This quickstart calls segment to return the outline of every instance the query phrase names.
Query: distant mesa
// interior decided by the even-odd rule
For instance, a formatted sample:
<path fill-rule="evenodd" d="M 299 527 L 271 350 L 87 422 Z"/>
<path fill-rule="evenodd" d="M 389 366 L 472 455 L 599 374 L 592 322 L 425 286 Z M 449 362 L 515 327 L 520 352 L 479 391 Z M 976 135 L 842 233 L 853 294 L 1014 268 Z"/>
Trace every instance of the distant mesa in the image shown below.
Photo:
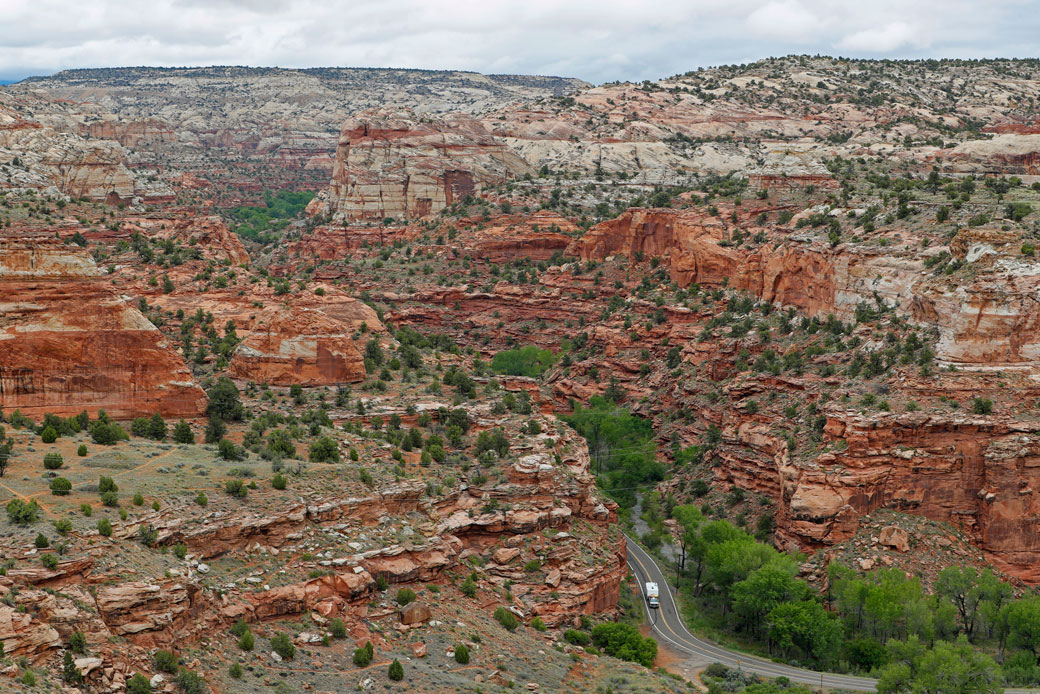
<path fill-rule="evenodd" d="M 341 131 L 330 188 L 309 207 L 310 214 L 325 214 L 335 220 L 354 221 L 381 221 L 386 218 L 413 219 L 436 213 L 470 195 L 477 195 L 487 187 L 533 171 L 525 161 L 499 141 L 478 121 L 464 114 L 441 116 L 421 116 L 408 112 L 375 111 L 361 114 L 346 121 Z"/>

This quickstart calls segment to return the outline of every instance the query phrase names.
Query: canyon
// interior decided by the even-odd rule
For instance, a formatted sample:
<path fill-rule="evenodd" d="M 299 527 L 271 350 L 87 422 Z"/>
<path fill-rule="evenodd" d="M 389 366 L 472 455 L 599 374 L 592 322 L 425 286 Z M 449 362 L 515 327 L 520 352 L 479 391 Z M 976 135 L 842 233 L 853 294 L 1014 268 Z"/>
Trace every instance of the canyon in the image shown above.
<path fill-rule="evenodd" d="M 636 615 L 621 529 L 644 509 L 691 504 L 807 559 L 799 569 L 823 590 L 828 562 L 864 572 L 863 535 L 876 535 L 890 565 L 908 572 L 928 529 L 964 542 L 1017 590 L 1039 584 L 1040 316 L 1037 307 L 1040 192 L 1035 125 L 1040 76 L 1028 61 L 879 62 L 793 56 L 693 72 L 639 84 L 454 72 L 197 68 L 69 71 L 0 89 L 0 391 L 11 500 L 37 501 L 48 525 L 11 519 L 0 547 L 10 562 L 0 580 L 0 636 L 5 653 L 53 669 L 73 633 L 84 633 L 90 650 L 75 661 L 89 691 L 121 691 L 135 671 L 158 675 L 152 655 L 174 643 L 184 666 L 235 692 L 228 665 L 242 663 L 252 677 L 333 691 L 363 687 L 363 671 L 346 665 L 366 641 L 429 680 L 431 691 L 472 687 L 474 673 L 437 660 L 461 642 L 484 654 L 480 674 L 592 691 L 591 657 L 563 633 Z M 626 471 L 626 452 L 590 443 L 562 421 L 597 398 L 649 425 L 658 469 Z M 301 666 L 238 648 L 239 619 L 265 639 L 292 632 Z M 134 436 L 111 446 L 61 419 L 85 413 L 123 421 Z M 530 345 L 553 353 L 538 369 L 510 371 L 494 359 Z M 107 476 L 122 489 L 122 505 L 98 495 Z M 37 469 L 46 452 L 65 456 L 56 472 Z M 665 690 L 664 678 L 642 669 L 648 689 Z M 44 444 L 42 421 L 48 414 L 57 438 Z M 501 608 L 521 621 L 516 633 L 496 613 Z M 145 418 L 168 418 L 154 437 Z"/>

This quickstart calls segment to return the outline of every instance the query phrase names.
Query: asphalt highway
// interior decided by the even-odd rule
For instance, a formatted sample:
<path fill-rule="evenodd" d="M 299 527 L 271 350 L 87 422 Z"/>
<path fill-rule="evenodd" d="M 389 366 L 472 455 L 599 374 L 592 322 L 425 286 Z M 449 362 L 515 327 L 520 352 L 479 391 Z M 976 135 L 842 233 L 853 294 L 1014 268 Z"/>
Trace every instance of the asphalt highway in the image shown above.
<path fill-rule="evenodd" d="M 783 664 L 724 648 L 712 642 L 694 636 L 686 627 L 679 615 L 669 579 L 650 555 L 632 539 L 626 536 L 627 557 L 631 569 L 637 578 L 645 605 L 645 583 L 649 581 L 658 583 L 660 609 L 646 608 L 654 635 L 671 650 L 687 656 L 691 665 L 699 666 L 717 662 L 769 678 L 786 677 L 792 681 L 818 688 L 871 692 L 876 692 L 876 679 L 813 671 Z M 1005 694 L 1040 694 L 1039 689 L 1005 689 Z"/>
<path fill-rule="evenodd" d="M 668 578 L 652 557 L 631 538 L 627 538 L 627 554 L 630 567 L 637 578 L 645 602 L 645 583 L 649 581 L 658 583 L 660 608 L 655 610 L 647 608 L 653 631 L 658 640 L 671 650 L 688 656 L 698 664 L 720 663 L 769 678 L 786 677 L 794 682 L 827 689 L 843 689 L 868 692 L 876 692 L 876 680 L 854 676 L 817 672 L 770 661 L 765 659 L 726 649 L 714 643 L 697 637 L 688 631 L 679 615 Z"/>

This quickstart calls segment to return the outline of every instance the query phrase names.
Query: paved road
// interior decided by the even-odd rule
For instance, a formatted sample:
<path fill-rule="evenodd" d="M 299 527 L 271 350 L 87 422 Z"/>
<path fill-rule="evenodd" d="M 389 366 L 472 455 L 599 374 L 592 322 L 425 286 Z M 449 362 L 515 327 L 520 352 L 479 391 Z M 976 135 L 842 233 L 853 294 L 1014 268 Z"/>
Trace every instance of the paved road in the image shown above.
<path fill-rule="evenodd" d="M 695 665 L 704 665 L 716 662 L 771 678 L 784 676 L 795 682 L 830 689 L 846 689 L 855 691 L 876 692 L 876 680 L 861 677 L 817 672 L 786 665 L 723 648 L 711 642 L 698 638 L 688 631 L 678 613 L 669 580 L 653 558 L 632 539 L 627 539 L 627 552 L 629 564 L 643 592 L 645 582 L 652 581 L 658 583 L 660 590 L 660 608 L 656 610 L 646 609 L 655 635 L 672 650 L 688 655 Z"/>
<path fill-rule="evenodd" d="M 774 662 L 739 652 L 726 649 L 710 641 L 698 638 L 689 632 L 678 613 L 672 589 L 669 585 L 668 578 L 652 557 L 632 539 L 626 536 L 627 555 L 629 564 L 639 583 L 641 593 L 645 592 L 645 582 L 650 581 L 658 583 L 660 608 L 656 610 L 646 608 L 654 634 L 672 650 L 687 655 L 691 666 L 701 666 L 717 662 L 770 678 L 784 676 L 795 682 L 817 687 L 868 692 L 876 692 L 876 679 L 812 671 Z M 1040 694 L 1040 689 L 1005 689 L 1005 694 Z"/>

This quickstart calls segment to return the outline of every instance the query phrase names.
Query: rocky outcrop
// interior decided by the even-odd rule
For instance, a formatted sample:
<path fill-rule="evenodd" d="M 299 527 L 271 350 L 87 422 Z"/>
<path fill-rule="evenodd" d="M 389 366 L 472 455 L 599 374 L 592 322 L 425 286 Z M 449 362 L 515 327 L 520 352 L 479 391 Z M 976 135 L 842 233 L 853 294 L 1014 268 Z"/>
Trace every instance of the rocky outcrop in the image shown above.
<path fill-rule="evenodd" d="M 501 263 L 523 258 L 539 261 L 548 260 L 556 254 L 563 254 L 573 239 L 565 233 L 576 231 L 575 225 L 564 217 L 549 212 L 540 212 L 533 215 L 502 215 L 493 218 L 486 229 L 481 225 L 463 229 L 458 240 L 464 250 L 475 257 L 494 263 Z"/>
<path fill-rule="evenodd" d="M 276 308 L 258 315 L 248 335 L 236 349 L 230 364 L 230 371 L 235 377 L 282 386 L 296 383 L 306 386 L 331 385 L 362 381 L 366 376 L 364 360 L 350 334 L 344 331 L 345 326 L 314 310 L 300 310 L 291 315 Z"/>
<path fill-rule="evenodd" d="M 974 262 L 975 272 L 958 286 L 927 272 L 920 253 L 914 249 L 885 251 L 844 244 L 833 248 L 819 242 L 788 237 L 788 243 L 739 250 L 725 242 L 737 225 L 722 220 L 730 210 L 717 217 L 702 210 L 660 210 L 639 208 L 597 225 L 567 250 L 584 259 L 603 259 L 614 255 L 664 258 L 674 279 L 681 286 L 698 284 L 715 287 L 724 286 L 746 291 L 763 300 L 823 318 L 831 314 L 842 320 L 852 319 L 859 305 L 876 306 L 878 300 L 919 324 L 934 327 L 940 332 L 936 353 L 944 361 L 966 364 L 1015 364 L 1040 363 L 1040 308 L 1033 298 L 1040 283 L 1040 266 L 1007 255 L 1014 237 L 998 230 L 964 230 L 956 236 L 950 250 Z M 756 228 L 740 223 L 745 232 L 753 233 Z M 756 214 L 753 208 L 742 213 L 748 218 Z"/>
<path fill-rule="evenodd" d="M 46 234 L 22 234 L 0 238 L 0 404 L 7 413 L 17 408 L 32 418 L 51 413 L 67 416 L 86 410 L 94 415 L 103 408 L 113 418 L 132 418 L 158 412 L 165 416 L 196 416 L 204 410 L 207 400 L 180 356 L 171 347 L 164 337 L 138 310 L 103 284 L 92 258 L 77 246 L 64 245 Z"/>
<path fill-rule="evenodd" d="M 778 499 L 777 540 L 779 545 L 815 549 L 846 541 L 857 532 L 862 517 L 878 509 L 887 508 L 951 524 L 971 538 L 989 560 L 1003 570 L 1030 583 L 1040 582 L 1038 563 L 1040 556 L 1040 510 L 1034 490 L 1040 487 L 1040 440 L 1029 427 L 997 418 L 941 416 L 912 413 L 863 416 L 836 410 L 828 412 L 825 430 L 828 441 L 841 443 L 807 460 L 790 457 L 786 443 L 764 423 L 756 423 L 735 412 L 725 417 L 723 446 L 717 451 L 721 480 Z M 879 542 L 902 552 L 909 548 L 905 530 L 884 528 Z"/>
<path fill-rule="evenodd" d="M 478 194 L 486 185 L 499 183 L 513 176 L 532 171 L 524 161 L 498 141 L 476 120 L 459 114 L 442 117 L 413 115 L 409 113 L 368 112 L 347 120 L 341 131 L 331 185 L 324 198 L 308 210 L 312 213 L 329 215 L 335 219 L 381 221 L 386 217 L 412 219 L 436 213 L 470 195 Z"/>
<path fill-rule="evenodd" d="M 15 111 L 0 104 L 0 162 L 11 167 L 4 175 L 0 186 L 42 189 L 71 196 L 112 203 L 130 202 L 135 196 L 135 180 L 125 165 L 124 151 L 116 142 L 87 140 L 70 133 L 57 131 L 38 122 L 24 119 Z"/>
<path fill-rule="evenodd" d="M 298 258 L 304 262 L 344 260 L 351 258 L 354 252 L 366 247 L 373 248 L 382 248 L 390 245 L 399 240 L 410 240 L 417 235 L 404 226 L 383 227 L 349 226 L 320 226 L 307 233 L 299 240 L 290 242 L 287 247 L 287 257 Z M 326 276 L 330 274 L 319 268 L 315 275 Z"/>
<path fill-rule="evenodd" d="M 367 572 L 350 572 L 328 575 L 301 583 L 250 594 L 246 598 L 252 618 L 261 620 L 303 613 L 314 608 L 324 602 L 336 612 L 341 612 L 352 603 L 356 603 L 371 595 L 375 588 L 375 579 Z"/>
<path fill-rule="evenodd" d="M 50 625 L 35 619 L 32 615 L 22 612 L 8 605 L 0 604 L 0 640 L 3 644 L 5 655 L 12 657 L 25 656 L 32 662 L 47 657 L 54 650 L 61 647 L 62 643 L 59 633 Z"/>
<path fill-rule="evenodd" d="M 1003 175 L 1029 175 L 1034 176 L 1040 174 L 1040 134 L 1001 134 L 987 140 L 972 140 L 956 146 L 946 156 L 955 171 L 980 172 Z"/>
<path fill-rule="evenodd" d="M 135 148 L 145 147 L 174 142 L 177 135 L 169 124 L 156 119 L 147 119 L 139 121 L 127 121 L 106 119 L 83 125 L 81 133 L 92 138 L 115 141 L 124 147 Z"/>
<path fill-rule="evenodd" d="M 167 581 L 162 583 L 128 582 L 98 588 L 96 603 L 99 615 L 111 633 L 131 639 L 138 646 L 148 646 L 168 643 L 175 635 L 184 635 L 193 626 L 201 606 L 197 596 L 201 599 L 199 586 L 192 583 Z"/>
<path fill-rule="evenodd" d="M 250 257 L 238 236 L 229 230 L 219 216 L 190 216 L 171 219 L 148 219 L 138 222 L 144 229 L 148 236 L 157 240 L 174 239 L 188 247 L 201 249 L 205 255 L 221 262 L 228 261 L 234 265 L 241 265 L 250 263 Z"/>

